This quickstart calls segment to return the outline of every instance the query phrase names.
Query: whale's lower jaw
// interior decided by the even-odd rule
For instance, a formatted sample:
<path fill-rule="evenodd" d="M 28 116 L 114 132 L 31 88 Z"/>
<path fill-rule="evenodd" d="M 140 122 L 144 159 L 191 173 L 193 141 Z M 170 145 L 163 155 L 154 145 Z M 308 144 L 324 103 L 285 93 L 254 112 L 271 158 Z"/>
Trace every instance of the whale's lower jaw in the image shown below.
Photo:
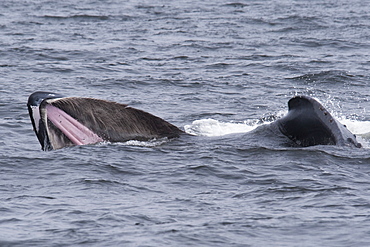
<path fill-rule="evenodd" d="M 113 102 L 102 100 L 87 98 L 66 98 L 62 96 L 46 92 L 37 92 L 29 96 L 28 107 L 32 123 L 36 134 L 43 150 L 50 150 L 77 145 L 93 144 L 104 141 L 115 142 L 121 142 L 131 140 L 147 140 L 166 137 L 170 138 L 177 137 L 184 132 L 162 119 L 143 111 Z"/>

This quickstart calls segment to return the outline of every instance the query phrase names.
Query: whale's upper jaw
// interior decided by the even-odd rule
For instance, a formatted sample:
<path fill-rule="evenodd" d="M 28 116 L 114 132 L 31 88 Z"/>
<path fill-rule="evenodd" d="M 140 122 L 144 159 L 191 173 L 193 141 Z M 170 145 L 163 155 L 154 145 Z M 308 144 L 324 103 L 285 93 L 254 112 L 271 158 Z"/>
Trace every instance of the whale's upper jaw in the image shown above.
<path fill-rule="evenodd" d="M 296 96 L 289 100 L 288 104 L 289 110 L 288 114 L 284 117 L 276 121 L 277 124 L 281 132 L 298 145 L 304 147 L 318 145 L 331 145 L 350 146 L 361 147 L 361 144 L 357 142 L 355 135 L 350 132 L 347 128 L 336 120 L 319 102 L 312 98 L 307 96 Z"/>
<path fill-rule="evenodd" d="M 39 106 L 42 102 L 43 100 L 48 99 L 62 98 L 64 97 L 63 95 L 50 92 L 40 91 L 38 91 L 33 93 L 29 96 L 27 105 L 30 106 Z"/>
<path fill-rule="evenodd" d="M 35 92 L 29 96 L 27 105 L 34 131 L 41 145 L 43 150 L 52 150 L 53 148 L 50 142 L 49 136 L 47 132 L 47 128 L 42 116 L 41 107 L 40 107 L 44 100 L 61 98 L 65 97 L 59 94 L 48 92 L 38 91 L 36 92 Z"/>

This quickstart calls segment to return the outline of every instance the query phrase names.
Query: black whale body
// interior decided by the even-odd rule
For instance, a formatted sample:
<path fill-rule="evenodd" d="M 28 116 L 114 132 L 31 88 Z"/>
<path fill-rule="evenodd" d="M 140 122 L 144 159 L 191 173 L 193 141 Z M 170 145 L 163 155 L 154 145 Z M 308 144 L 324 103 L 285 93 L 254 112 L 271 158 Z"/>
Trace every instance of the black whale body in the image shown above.
<path fill-rule="evenodd" d="M 274 127 L 278 127 L 279 131 L 299 146 L 305 147 L 317 145 L 329 145 L 350 146 L 361 147 L 362 145 L 357 142 L 355 135 L 351 133 L 348 129 L 333 117 L 319 102 L 312 98 L 307 96 L 296 96 L 289 100 L 288 105 L 289 110 L 287 115 L 270 124 Z"/>
<path fill-rule="evenodd" d="M 77 145 L 92 144 L 105 141 L 114 142 L 122 142 L 130 140 L 148 140 L 156 138 L 175 138 L 186 133 L 168 122 L 147 112 L 114 102 L 90 98 L 66 97 L 58 94 L 47 92 L 35 92 L 29 96 L 27 105 L 34 130 L 43 150 L 52 150 Z M 286 116 L 271 123 L 270 127 L 291 140 L 295 145 L 304 147 L 316 145 L 333 145 L 362 147 L 354 135 L 328 113 L 322 105 L 312 98 L 305 96 L 296 96 L 288 101 L 289 112 Z"/>

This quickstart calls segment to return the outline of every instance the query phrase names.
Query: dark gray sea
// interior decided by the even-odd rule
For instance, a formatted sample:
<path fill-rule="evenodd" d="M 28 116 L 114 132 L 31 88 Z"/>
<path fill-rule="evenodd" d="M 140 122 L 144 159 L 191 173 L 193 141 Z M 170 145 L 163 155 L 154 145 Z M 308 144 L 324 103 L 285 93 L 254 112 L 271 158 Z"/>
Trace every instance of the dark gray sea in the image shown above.
<path fill-rule="evenodd" d="M 0 246 L 370 246 L 370 5 L 368 1 L 322 0 L 303 1 L 299 0 L 198 1 L 76 0 L 53 1 L 45 0 L 1 0 L 0 5 Z M 68 96 L 94 97 L 123 103 L 159 116 L 193 135 L 171 140 L 136 141 L 79 146 L 44 153 L 33 132 L 26 105 L 29 94 L 39 90 L 55 92 Z M 257 134 L 251 130 L 286 114 L 288 100 L 295 95 L 308 95 L 317 99 L 356 135 L 364 147 L 315 146 L 306 148 L 288 147 L 271 140 L 261 131 Z"/>

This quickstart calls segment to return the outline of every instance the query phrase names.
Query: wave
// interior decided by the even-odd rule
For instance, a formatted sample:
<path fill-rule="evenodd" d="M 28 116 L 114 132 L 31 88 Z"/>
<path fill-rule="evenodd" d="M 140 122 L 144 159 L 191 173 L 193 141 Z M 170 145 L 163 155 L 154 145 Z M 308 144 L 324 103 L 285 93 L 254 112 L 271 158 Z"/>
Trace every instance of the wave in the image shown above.
<path fill-rule="evenodd" d="M 357 75 L 350 74 L 349 72 L 341 70 L 329 70 L 325 71 L 320 71 L 316 73 L 310 73 L 295 77 L 290 78 L 286 78 L 288 79 L 306 82 L 307 83 L 336 83 L 334 84 L 343 83 L 347 83 L 353 80 L 353 78 Z"/>
<path fill-rule="evenodd" d="M 92 20 L 108 20 L 109 18 L 109 16 L 105 15 L 97 15 L 81 14 L 77 14 L 75 15 L 46 15 L 42 16 L 43 18 L 54 19 L 75 19 Z"/>

